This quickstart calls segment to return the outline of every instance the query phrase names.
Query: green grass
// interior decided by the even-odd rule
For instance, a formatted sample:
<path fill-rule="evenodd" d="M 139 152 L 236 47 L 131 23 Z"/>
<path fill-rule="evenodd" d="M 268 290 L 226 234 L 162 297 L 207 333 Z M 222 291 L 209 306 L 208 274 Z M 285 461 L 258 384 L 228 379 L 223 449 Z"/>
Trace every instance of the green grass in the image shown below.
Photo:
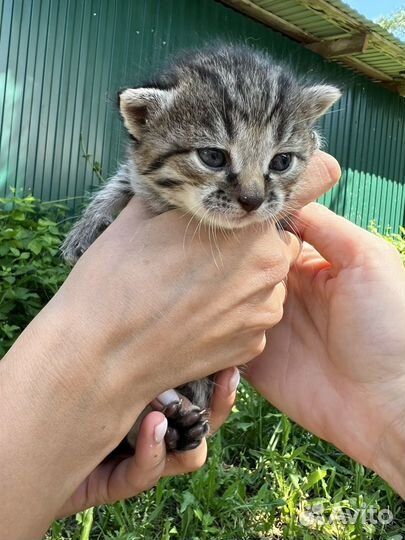
<path fill-rule="evenodd" d="M 223 540 L 288 539 L 312 540 L 335 539 L 343 540 L 368 539 L 405 540 L 405 507 L 400 499 L 383 481 L 324 442 L 301 429 L 271 407 L 245 384 L 240 390 L 237 406 L 229 421 L 210 443 L 210 456 L 205 467 L 192 475 L 162 480 L 156 488 L 136 498 L 107 506 L 55 523 L 47 536 L 47 540 L 102 540 L 106 539 L 135 540 L 198 540 L 219 539 Z M 389 524 L 371 523 L 381 509 L 388 509 L 394 518 Z M 311 508 L 319 514 L 320 504 L 323 509 L 323 521 L 308 523 Z M 336 519 L 329 520 L 334 511 Z M 370 509 L 376 512 L 370 516 Z"/>

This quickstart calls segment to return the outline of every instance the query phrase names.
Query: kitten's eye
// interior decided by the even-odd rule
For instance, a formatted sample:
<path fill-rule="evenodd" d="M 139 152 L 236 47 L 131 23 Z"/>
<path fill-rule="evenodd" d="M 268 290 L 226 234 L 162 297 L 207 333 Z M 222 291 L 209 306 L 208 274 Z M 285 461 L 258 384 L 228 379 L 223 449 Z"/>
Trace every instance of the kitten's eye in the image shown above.
<path fill-rule="evenodd" d="M 291 163 L 292 156 L 291 153 L 279 153 L 281 154 L 276 154 L 271 161 L 269 166 L 270 170 L 276 171 L 278 172 L 282 172 L 288 169 Z"/>
<path fill-rule="evenodd" d="M 227 162 L 225 152 L 219 149 L 213 148 L 202 148 L 197 151 L 200 158 L 203 163 L 209 167 L 216 169 L 223 168 Z"/>

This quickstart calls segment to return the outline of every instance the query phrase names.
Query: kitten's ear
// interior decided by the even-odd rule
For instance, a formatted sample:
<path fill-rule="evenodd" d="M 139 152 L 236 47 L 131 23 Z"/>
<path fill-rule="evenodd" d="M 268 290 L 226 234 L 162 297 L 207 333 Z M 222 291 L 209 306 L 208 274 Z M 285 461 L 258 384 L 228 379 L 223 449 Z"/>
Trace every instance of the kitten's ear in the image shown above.
<path fill-rule="evenodd" d="M 316 85 L 314 86 L 303 88 L 303 93 L 302 95 L 306 110 L 308 114 L 308 117 L 313 123 L 329 109 L 342 95 L 341 91 L 336 87 L 329 85 Z"/>
<path fill-rule="evenodd" d="M 130 134 L 137 140 L 141 139 L 143 128 L 152 115 L 164 109 L 173 100 L 173 92 L 170 90 L 164 90 L 153 88 L 141 88 L 133 89 L 129 88 L 120 92 L 118 98 L 119 107 L 125 126 Z"/>

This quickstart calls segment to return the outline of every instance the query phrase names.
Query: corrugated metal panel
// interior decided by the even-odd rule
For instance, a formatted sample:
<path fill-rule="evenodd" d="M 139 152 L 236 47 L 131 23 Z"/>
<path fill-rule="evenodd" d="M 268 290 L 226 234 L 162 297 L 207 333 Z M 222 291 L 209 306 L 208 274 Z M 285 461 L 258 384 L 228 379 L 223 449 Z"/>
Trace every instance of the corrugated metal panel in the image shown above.
<path fill-rule="evenodd" d="M 283 33 L 319 54 L 356 72 L 363 74 L 405 97 L 405 43 L 400 40 L 377 24 L 365 18 L 340 0 L 285 0 L 281 3 L 274 0 L 221 0 L 226 4 Z M 345 38 L 346 46 L 350 41 L 352 48 L 341 51 L 342 43 L 338 44 L 339 38 Z M 363 40 L 359 40 L 359 36 L 363 36 Z M 339 53 L 335 50 L 338 45 Z"/>
<path fill-rule="evenodd" d="M 330 150 L 342 163 L 344 174 L 341 184 L 322 199 L 324 203 L 364 227 L 373 219 L 383 226 L 391 225 L 396 230 L 405 220 L 405 100 L 338 66 L 330 63 L 270 29 L 212 0 L 0 0 L 0 193 L 7 193 L 7 185 L 30 190 L 44 199 L 53 199 L 81 197 L 86 190 L 97 183 L 97 178 L 82 155 L 84 151 L 100 162 L 105 176 L 113 173 L 124 150 L 123 133 L 115 107 L 115 94 L 117 89 L 148 77 L 152 68 L 170 53 L 181 47 L 203 44 L 213 38 L 244 40 L 268 49 L 276 58 L 287 60 L 300 71 L 342 85 L 345 89 L 345 97 L 324 120 L 322 126 Z"/>

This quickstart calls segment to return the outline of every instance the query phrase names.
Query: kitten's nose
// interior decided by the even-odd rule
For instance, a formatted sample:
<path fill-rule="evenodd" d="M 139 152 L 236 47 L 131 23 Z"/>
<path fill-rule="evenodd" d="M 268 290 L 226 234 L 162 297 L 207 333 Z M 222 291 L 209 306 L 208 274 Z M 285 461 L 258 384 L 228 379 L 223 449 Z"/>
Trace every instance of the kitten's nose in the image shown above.
<path fill-rule="evenodd" d="M 264 199 L 261 195 L 255 194 L 251 194 L 253 195 L 240 195 L 238 199 L 238 201 L 242 208 L 248 212 L 251 212 L 259 208 L 264 201 Z"/>

